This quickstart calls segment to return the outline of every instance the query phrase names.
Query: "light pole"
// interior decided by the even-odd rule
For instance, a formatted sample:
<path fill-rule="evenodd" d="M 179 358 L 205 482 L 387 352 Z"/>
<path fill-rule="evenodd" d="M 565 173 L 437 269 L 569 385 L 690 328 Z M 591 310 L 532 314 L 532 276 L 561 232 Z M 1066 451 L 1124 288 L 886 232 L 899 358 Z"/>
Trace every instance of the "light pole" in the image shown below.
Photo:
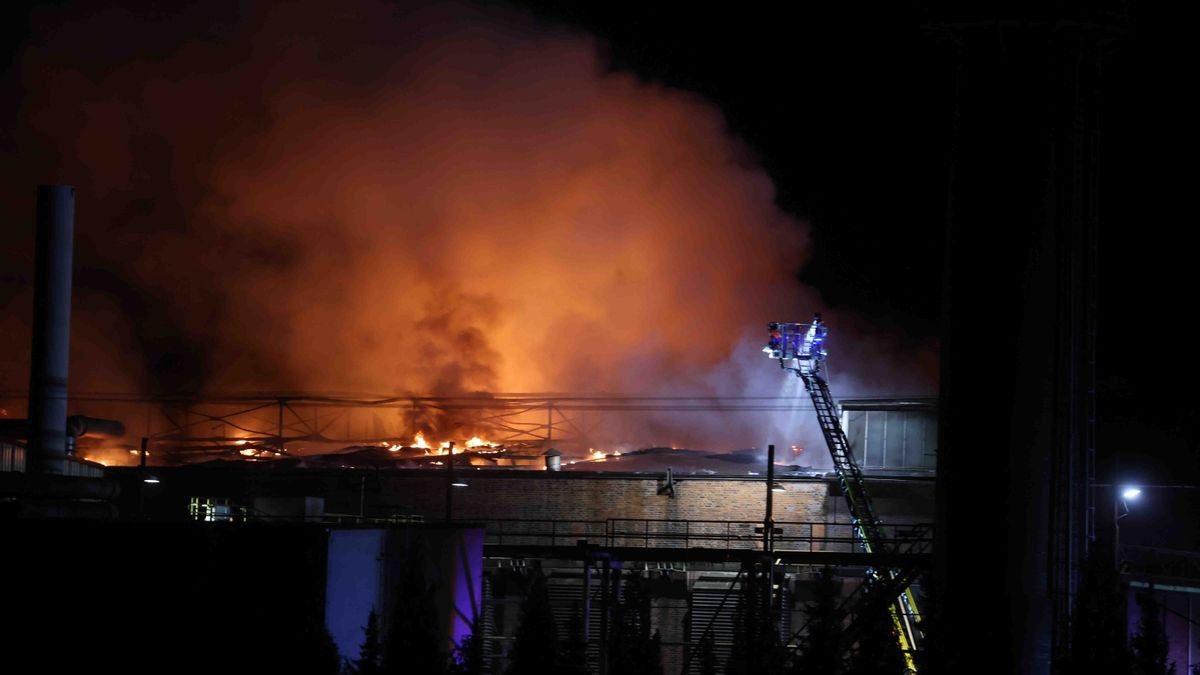
<path fill-rule="evenodd" d="M 773 553 L 773 530 L 774 526 L 773 513 L 774 463 L 774 455 L 775 445 L 768 445 L 767 474 L 766 511 L 763 526 L 763 551 L 769 554 Z"/>
<path fill-rule="evenodd" d="M 455 441 L 449 441 L 447 446 L 446 465 L 447 470 L 446 475 L 446 492 L 445 515 L 445 522 L 449 524 L 452 520 L 452 493 L 455 488 L 468 487 L 466 481 L 460 478 L 456 478 L 454 470 L 454 451 Z"/>
<path fill-rule="evenodd" d="M 446 478 L 445 522 L 450 523 L 452 519 L 452 494 L 454 487 L 454 475 L 453 458 L 455 441 L 449 441 L 447 449 L 446 464 L 447 471 Z"/>
<path fill-rule="evenodd" d="M 1113 505 L 1114 549 L 1114 569 L 1119 575 L 1121 566 L 1119 520 L 1129 514 L 1128 504 L 1128 500 L 1134 499 L 1142 492 L 1139 488 L 1130 486 L 1120 487 L 1114 483 Z M 1125 513 L 1118 513 L 1118 502 L 1125 505 Z"/>

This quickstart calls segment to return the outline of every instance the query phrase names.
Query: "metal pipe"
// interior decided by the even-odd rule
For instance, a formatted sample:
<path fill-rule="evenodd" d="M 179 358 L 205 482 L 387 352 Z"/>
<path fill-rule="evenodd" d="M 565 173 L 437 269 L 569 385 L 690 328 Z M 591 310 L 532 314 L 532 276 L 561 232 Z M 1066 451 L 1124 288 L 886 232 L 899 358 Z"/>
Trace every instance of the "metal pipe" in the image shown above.
<path fill-rule="evenodd" d="M 96 418 L 79 415 L 74 415 L 67 418 L 67 432 L 71 437 L 114 438 L 119 438 L 125 435 L 125 425 L 119 421 Z"/>
<path fill-rule="evenodd" d="M 113 420 L 109 420 L 78 415 L 66 417 L 65 432 L 68 437 L 118 438 L 124 435 L 125 429 L 123 423 Z M 30 439 L 32 434 L 33 426 L 32 421 L 28 419 L 2 419 L 0 423 L 0 437 Z"/>
<path fill-rule="evenodd" d="M 76 501 L 76 500 L 28 498 L 0 504 L 0 516 L 18 519 L 40 519 L 44 518 L 86 520 L 115 520 L 119 514 L 116 506 L 108 502 L 91 500 Z"/>
<path fill-rule="evenodd" d="M 32 424 L 27 470 L 33 473 L 64 474 L 67 454 L 66 420 L 70 327 L 75 187 L 63 185 L 38 186 L 32 357 L 29 393 L 29 416 Z"/>
<path fill-rule="evenodd" d="M 114 500 L 120 496 L 120 485 L 112 480 L 98 478 L 52 475 L 32 475 L 13 472 L 2 472 L 0 476 L 0 496 L 43 498 L 47 499 L 68 498 L 95 500 Z"/>

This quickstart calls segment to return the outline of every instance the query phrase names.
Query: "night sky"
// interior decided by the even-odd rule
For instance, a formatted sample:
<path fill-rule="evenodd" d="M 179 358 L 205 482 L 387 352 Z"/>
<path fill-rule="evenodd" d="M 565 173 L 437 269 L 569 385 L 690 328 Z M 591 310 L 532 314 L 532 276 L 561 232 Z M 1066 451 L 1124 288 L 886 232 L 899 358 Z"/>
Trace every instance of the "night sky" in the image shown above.
<path fill-rule="evenodd" d="M 1176 485 L 1200 484 L 1194 328 L 1194 248 L 1184 243 L 1194 226 L 1197 135 L 1190 42 L 1172 13 L 1149 3 L 976 3 L 968 10 L 951 3 L 804 3 L 785 14 L 773 9 L 697 14 L 668 9 L 577 12 L 551 2 L 533 4 L 589 26 L 609 40 L 613 66 L 631 68 L 643 76 L 702 92 L 722 105 L 732 127 L 757 149 L 779 188 L 779 204 L 812 220 L 817 253 L 798 275 L 821 290 L 832 305 L 855 307 L 918 338 L 937 335 L 940 311 L 941 237 L 945 224 L 947 164 L 950 151 L 954 66 L 932 36 L 939 22 L 988 21 L 1017 16 L 1096 18 L 1125 26 L 1107 38 L 1102 118 L 1099 271 L 1097 481 Z M 1197 490 L 1148 490 L 1122 523 L 1126 543 L 1196 548 L 1200 499 Z M 1013 318 L 996 316 L 997 331 Z M 981 353 L 979 363 L 985 377 L 988 358 Z M 1110 503 L 1097 492 L 1098 509 Z"/>
<path fill-rule="evenodd" d="M 596 34 L 605 64 L 651 82 L 696 93 L 719 107 L 730 130 L 743 140 L 774 181 L 778 206 L 810 225 L 811 255 L 790 274 L 818 290 L 829 308 L 858 312 L 915 349 L 937 339 L 940 313 L 941 238 L 945 223 L 955 65 L 931 28 L 947 21 L 995 19 L 1000 12 L 947 10 L 934 3 L 804 3 L 783 13 L 769 5 L 697 11 L 698 4 L 644 7 L 642 3 L 596 3 L 582 10 L 575 3 L 517 2 L 517 11 L 534 13 L 548 27 Z M 1193 252 L 1185 241 L 1195 222 L 1196 107 L 1183 23 L 1136 4 L 1122 4 L 1115 20 L 1105 6 L 1064 9 L 1059 15 L 1097 17 L 1123 28 L 1112 33 L 1104 64 L 1101 187 L 1099 413 L 1100 480 L 1107 483 L 1114 470 L 1133 481 L 1157 484 L 1200 484 L 1196 445 Z M 0 153 L 18 154 L 18 107 L 30 92 L 18 73 L 25 40 L 40 40 L 60 29 L 46 20 L 63 21 L 86 12 L 45 3 L 55 11 L 34 14 L 19 3 L 4 6 L 0 125 Z M 1195 531 L 1179 527 L 1179 514 L 1195 514 L 1194 501 L 1174 500 L 1168 517 L 1166 492 L 1152 492 L 1146 497 L 1161 508 L 1132 513 L 1122 532 L 1126 542 L 1195 548 Z M 43 175 L 6 175 L 5 195 L 28 194 Z M 212 21 L 196 31 L 217 31 L 235 12 L 226 8 L 189 13 Z M 149 15 L 182 14 L 181 3 L 128 3 Z M 164 48 L 151 35 L 130 35 L 128 41 L 152 54 Z M 26 284 L 27 270 L 4 270 L 5 285 Z M 1003 330 L 1015 317 L 996 316 L 996 330 Z M 979 355 L 980 376 L 987 376 L 987 355 Z M 803 320 L 808 309 L 797 306 L 795 320 Z M 25 227 L 25 223 L 3 223 L 3 229 Z"/>

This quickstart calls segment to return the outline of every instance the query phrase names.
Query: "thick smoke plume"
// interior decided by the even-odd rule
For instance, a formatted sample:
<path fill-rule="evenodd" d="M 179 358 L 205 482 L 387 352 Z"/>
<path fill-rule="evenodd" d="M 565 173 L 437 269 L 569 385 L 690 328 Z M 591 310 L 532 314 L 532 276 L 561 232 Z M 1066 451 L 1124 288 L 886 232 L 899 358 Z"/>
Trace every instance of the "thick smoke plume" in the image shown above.
<path fill-rule="evenodd" d="M 315 3 L 247 5 L 240 10 L 184 9 L 166 16 L 109 10 L 85 16 L 48 10 L 34 16 L 34 36 L 18 63 L 24 96 L 3 161 L 7 259 L 31 244 L 33 184 L 64 181 L 79 186 L 76 301 L 71 385 L 77 390 L 224 391 L 288 390 L 440 394 L 479 391 L 627 392 L 641 394 L 776 395 L 782 375 L 751 353 L 768 319 L 802 320 L 819 307 L 817 294 L 793 280 L 807 253 L 806 226 L 775 206 L 773 184 L 741 142 L 729 135 L 719 110 L 698 97 L 605 69 L 593 39 L 516 12 L 454 4 L 406 8 L 364 1 L 345 7 Z M 9 354 L 27 352 L 26 288 L 12 275 L 3 288 Z M 654 422 L 724 432 L 735 446 L 757 445 L 767 433 L 718 419 Z M 906 375 L 888 379 L 890 389 L 909 392 L 929 386 Z M 22 388 L 24 371 L 7 362 L 6 388 Z M 858 378 L 884 378 L 878 368 Z"/>

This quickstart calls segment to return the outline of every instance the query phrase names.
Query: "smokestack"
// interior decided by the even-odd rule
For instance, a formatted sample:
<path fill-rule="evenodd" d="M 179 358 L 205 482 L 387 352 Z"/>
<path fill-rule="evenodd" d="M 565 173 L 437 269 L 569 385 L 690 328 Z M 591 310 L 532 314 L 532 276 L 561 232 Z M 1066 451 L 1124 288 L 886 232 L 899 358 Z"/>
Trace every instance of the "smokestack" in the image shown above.
<path fill-rule="evenodd" d="M 57 185 L 43 185 L 38 188 L 32 357 L 29 393 L 29 417 L 31 426 L 28 452 L 27 471 L 33 473 L 64 474 L 67 452 L 67 387 L 69 351 L 75 190 L 73 186 Z"/>
<path fill-rule="evenodd" d="M 555 448 L 551 448 L 544 453 L 544 458 L 546 469 L 550 471 L 559 471 L 561 468 L 561 459 L 562 453 Z"/>

